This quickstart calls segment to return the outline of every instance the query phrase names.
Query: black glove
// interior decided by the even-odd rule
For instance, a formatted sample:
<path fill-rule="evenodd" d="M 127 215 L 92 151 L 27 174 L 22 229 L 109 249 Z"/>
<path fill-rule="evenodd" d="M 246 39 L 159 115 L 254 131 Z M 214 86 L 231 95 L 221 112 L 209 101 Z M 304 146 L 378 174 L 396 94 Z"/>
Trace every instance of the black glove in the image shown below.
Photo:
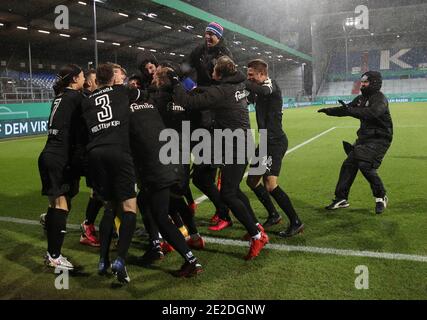
<path fill-rule="evenodd" d="M 173 70 L 168 70 L 167 75 L 172 85 L 173 86 L 174 86 L 180 83 L 178 74 Z"/>
<path fill-rule="evenodd" d="M 316 112 L 320 113 L 324 113 L 328 115 L 329 115 L 329 108 L 324 108 L 320 109 Z"/>
<path fill-rule="evenodd" d="M 346 103 L 342 100 L 338 100 L 339 103 L 344 107 L 348 107 Z"/>

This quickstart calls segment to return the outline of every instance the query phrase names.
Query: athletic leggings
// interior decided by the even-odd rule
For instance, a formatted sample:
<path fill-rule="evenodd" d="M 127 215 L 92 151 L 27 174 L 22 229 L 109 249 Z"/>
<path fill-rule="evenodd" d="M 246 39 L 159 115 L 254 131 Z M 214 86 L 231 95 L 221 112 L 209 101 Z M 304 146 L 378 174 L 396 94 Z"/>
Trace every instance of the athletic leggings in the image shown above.
<path fill-rule="evenodd" d="M 188 207 L 187 203 L 185 202 L 184 197 L 176 197 L 172 196 L 170 200 L 170 209 L 169 211 L 171 215 L 173 214 L 177 214 L 181 217 L 183 222 L 187 228 L 190 235 L 193 235 L 198 233 L 194 218 L 191 212 Z"/>
<path fill-rule="evenodd" d="M 246 166 L 246 164 L 232 164 L 230 165 L 225 165 L 222 170 L 222 182 L 220 194 L 222 200 L 231 210 L 235 216 L 245 227 L 250 235 L 253 236 L 257 235 L 259 231 L 255 223 L 253 211 L 248 198 L 240 189 L 240 182 L 242 181 Z"/>
<path fill-rule="evenodd" d="M 225 220 L 229 220 L 228 209 L 227 205 L 224 201 L 215 183 L 217 168 L 213 168 L 209 165 L 200 164 L 202 165 L 193 165 L 193 175 L 192 180 L 194 185 L 208 197 L 214 205 L 217 213 L 221 219 Z"/>
<path fill-rule="evenodd" d="M 152 217 L 165 240 L 173 246 L 182 257 L 187 260 L 189 255 L 190 250 L 182 234 L 174 224 L 169 218 L 169 212 L 170 188 L 163 188 L 165 189 L 149 191 L 144 195 L 144 200 L 147 199 L 151 214 Z"/>

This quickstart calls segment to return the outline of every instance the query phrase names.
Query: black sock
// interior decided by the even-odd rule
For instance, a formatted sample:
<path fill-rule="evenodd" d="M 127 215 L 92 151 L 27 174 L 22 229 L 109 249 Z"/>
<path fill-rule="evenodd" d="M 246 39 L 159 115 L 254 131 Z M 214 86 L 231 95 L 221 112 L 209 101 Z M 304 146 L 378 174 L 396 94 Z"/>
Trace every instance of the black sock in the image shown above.
<path fill-rule="evenodd" d="M 252 219 L 255 224 L 258 224 L 259 222 L 250 204 L 250 202 L 248 198 L 245 193 L 242 192 L 239 187 L 239 189 L 237 192 L 237 196 L 244 204 L 248 212 L 252 218 Z"/>
<path fill-rule="evenodd" d="M 120 227 L 120 234 L 117 251 L 119 257 L 125 260 L 136 226 L 136 214 L 132 212 L 124 212 L 123 215 Z"/>
<path fill-rule="evenodd" d="M 182 219 L 180 215 L 175 211 L 173 211 L 169 213 L 169 215 L 172 219 L 174 223 L 178 229 L 184 226 L 183 220 Z"/>
<path fill-rule="evenodd" d="M 171 197 L 170 202 L 170 212 L 175 211 L 173 212 L 178 212 L 182 219 L 190 235 L 196 234 L 198 233 L 197 226 L 196 226 L 194 218 L 187 205 L 183 197 L 179 198 L 175 198 Z"/>
<path fill-rule="evenodd" d="M 146 192 L 140 191 L 137 196 L 137 202 L 142 218 L 144 226 L 149 235 L 149 240 L 154 243 L 155 242 L 160 242 L 159 235 L 159 230 L 157 225 L 152 215 L 150 203 L 149 198 L 149 194 Z"/>
<path fill-rule="evenodd" d="M 153 209 L 153 216 L 156 220 L 158 226 L 162 235 L 167 242 L 172 245 L 179 254 L 188 262 L 193 263 L 196 259 L 189 248 L 183 236 L 176 226 L 170 220 L 168 215 L 169 211 L 169 206 L 170 192 L 169 187 L 152 193 L 150 200 L 151 206 Z"/>
<path fill-rule="evenodd" d="M 187 185 L 186 190 L 184 195 L 186 199 L 188 204 L 190 204 L 194 203 L 194 200 L 191 189 L 190 190 L 190 186 L 188 186 Z"/>
<path fill-rule="evenodd" d="M 278 214 L 276 209 L 271 199 L 270 195 L 263 184 L 259 184 L 258 186 L 253 189 L 252 189 L 255 194 L 259 200 L 263 205 L 267 211 L 270 218 L 272 215 L 276 215 Z"/>
<path fill-rule="evenodd" d="M 86 210 L 86 219 L 85 224 L 87 225 L 94 224 L 99 211 L 103 206 L 103 202 L 102 201 L 95 198 L 89 198 L 89 199 Z"/>
<path fill-rule="evenodd" d="M 270 192 L 270 193 L 277 203 L 287 216 L 289 218 L 291 225 L 299 225 L 301 222 L 292 204 L 290 199 L 286 193 L 279 187 L 281 186 L 277 186 L 274 190 Z"/>
<path fill-rule="evenodd" d="M 49 208 L 47 212 L 46 219 L 46 227 L 48 244 L 48 248 L 47 250 L 52 258 L 57 259 L 61 254 L 61 250 L 63 243 L 66 231 L 67 211 L 62 209 L 53 208 Z"/>
<path fill-rule="evenodd" d="M 106 208 L 103 216 L 100 223 L 99 228 L 100 251 L 100 257 L 108 261 L 109 261 L 109 251 L 112 238 L 113 229 L 114 221 L 114 214 L 113 209 L 109 208 Z"/>

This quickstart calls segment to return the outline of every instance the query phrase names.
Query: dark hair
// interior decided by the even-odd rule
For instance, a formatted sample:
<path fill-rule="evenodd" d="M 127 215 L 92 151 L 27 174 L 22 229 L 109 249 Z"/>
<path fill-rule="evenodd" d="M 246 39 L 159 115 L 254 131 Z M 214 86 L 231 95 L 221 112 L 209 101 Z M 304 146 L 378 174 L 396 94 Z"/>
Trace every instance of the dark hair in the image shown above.
<path fill-rule="evenodd" d="M 136 74 L 132 74 L 128 79 L 128 82 L 132 80 L 135 80 L 141 83 L 141 76 Z"/>
<path fill-rule="evenodd" d="M 137 57 L 137 66 L 138 70 L 142 73 L 144 72 L 145 67 L 148 63 L 152 63 L 153 64 L 157 67 L 159 64 L 157 58 L 150 52 L 144 52 L 143 54 L 139 54 Z"/>
<path fill-rule="evenodd" d="M 57 80 L 53 86 L 53 88 L 55 95 L 57 95 L 63 92 L 70 84 L 74 82 L 73 78 L 77 76 L 82 72 L 82 68 L 75 64 L 68 64 L 62 67 L 57 75 Z"/>
<path fill-rule="evenodd" d="M 217 61 L 215 65 L 215 69 L 218 74 L 222 77 L 225 77 L 230 76 L 236 74 L 237 70 L 236 66 L 233 60 L 229 57 L 225 55 L 220 57 Z"/>
<path fill-rule="evenodd" d="M 114 75 L 114 68 L 113 64 L 107 63 L 103 64 L 100 64 L 97 69 L 96 72 L 97 81 L 99 86 L 104 86 L 108 84 L 113 81 Z"/>
<path fill-rule="evenodd" d="M 94 69 L 89 69 L 85 71 L 84 75 L 85 79 L 84 88 L 87 89 L 89 88 L 88 82 L 87 82 L 90 76 L 90 75 L 95 74 L 96 76 L 96 70 Z"/>
<path fill-rule="evenodd" d="M 146 85 L 149 85 L 152 81 L 153 78 L 151 74 L 149 74 L 146 68 L 146 64 L 151 63 L 158 67 L 159 63 L 155 56 L 150 52 L 145 52 L 143 53 L 138 55 L 137 58 L 137 68 L 140 72 L 141 74 L 141 78 L 142 82 Z"/>
<path fill-rule="evenodd" d="M 251 61 L 250 61 L 247 66 L 249 68 L 251 68 L 257 71 L 258 72 L 268 75 L 268 63 L 261 59 L 255 59 Z"/>
<path fill-rule="evenodd" d="M 96 74 L 96 70 L 94 69 L 90 69 L 86 70 L 84 74 L 86 80 L 90 75 L 95 74 Z"/>

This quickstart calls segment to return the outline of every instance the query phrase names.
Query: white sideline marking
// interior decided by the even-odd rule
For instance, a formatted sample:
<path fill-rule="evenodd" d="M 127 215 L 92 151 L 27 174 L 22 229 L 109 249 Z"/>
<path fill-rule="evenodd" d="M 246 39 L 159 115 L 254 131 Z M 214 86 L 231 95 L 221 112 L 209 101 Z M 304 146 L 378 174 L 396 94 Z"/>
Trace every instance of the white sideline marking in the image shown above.
<path fill-rule="evenodd" d="M 366 251 L 362 251 L 343 249 L 327 248 L 317 247 L 303 246 L 299 246 L 276 244 L 269 244 L 264 248 L 290 252 L 293 251 L 310 253 L 325 254 L 345 256 L 350 256 L 363 257 L 384 259 L 393 260 L 415 261 L 420 262 L 427 262 L 427 256 L 418 255 L 414 255 L 395 253 L 380 252 Z M 206 242 L 233 246 L 248 247 L 248 242 L 243 241 L 208 237 L 203 237 Z"/>
<path fill-rule="evenodd" d="M 423 262 L 427 263 L 427 256 L 384 252 L 364 251 L 318 247 L 302 246 L 298 246 L 278 244 L 268 244 L 265 248 L 274 250 L 292 252 L 300 252 L 331 255 L 348 256 L 374 258 L 392 260 Z M 204 237 L 205 241 L 209 243 L 241 247 L 248 247 L 249 245 L 248 241 L 244 241 L 209 237 Z M 17 218 L 0 216 L 0 221 L 31 225 L 39 225 L 39 222 L 34 220 L 22 219 Z M 74 224 L 67 224 L 67 228 L 75 230 L 79 230 L 81 226 Z"/>
<path fill-rule="evenodd" d="M 423 125 L 394 125 L 393 127 L 394 129 L 399 128 L 426 128 L 427 126 Z M 339 129 L 356 128 L 360 128 L 360 126 L 339 126 L 335 128 Z"/>
<path fill-rule="evenodd" d="M 317 135 L 301 143 L 290 149 L 286 152 L 285 156 L 291 153 L 305 145 L 313 141 L 330 132 L 337 128 L 338 127 L 333 127 L 329 129 L 324 131 Z M 209 198 L 205 195 L 203 195 L 196 199 L 195 198 L 195 203 L 198 204 L 199 204 L 208 199 Z M 248 176 L 248 172 L 247 171 L 244 175 L 244 179 L 245 178 Z"/>
<path fill-rule="evenodd" d="M 287 155 L 292 152 L 311 142 L 330 132 L 337 128 L 338 127 L 333 127 L 311 138 L 296 146 L 290 149 L 286 152 L 286 156 Z"/>
<path fill-rule="evenodd" d="M 197 205 L 208 199 L 209 198 L 205 195 L 203 195 L 194 200 Z M 247 173 L 244 174 L 247 175 Z"/>

